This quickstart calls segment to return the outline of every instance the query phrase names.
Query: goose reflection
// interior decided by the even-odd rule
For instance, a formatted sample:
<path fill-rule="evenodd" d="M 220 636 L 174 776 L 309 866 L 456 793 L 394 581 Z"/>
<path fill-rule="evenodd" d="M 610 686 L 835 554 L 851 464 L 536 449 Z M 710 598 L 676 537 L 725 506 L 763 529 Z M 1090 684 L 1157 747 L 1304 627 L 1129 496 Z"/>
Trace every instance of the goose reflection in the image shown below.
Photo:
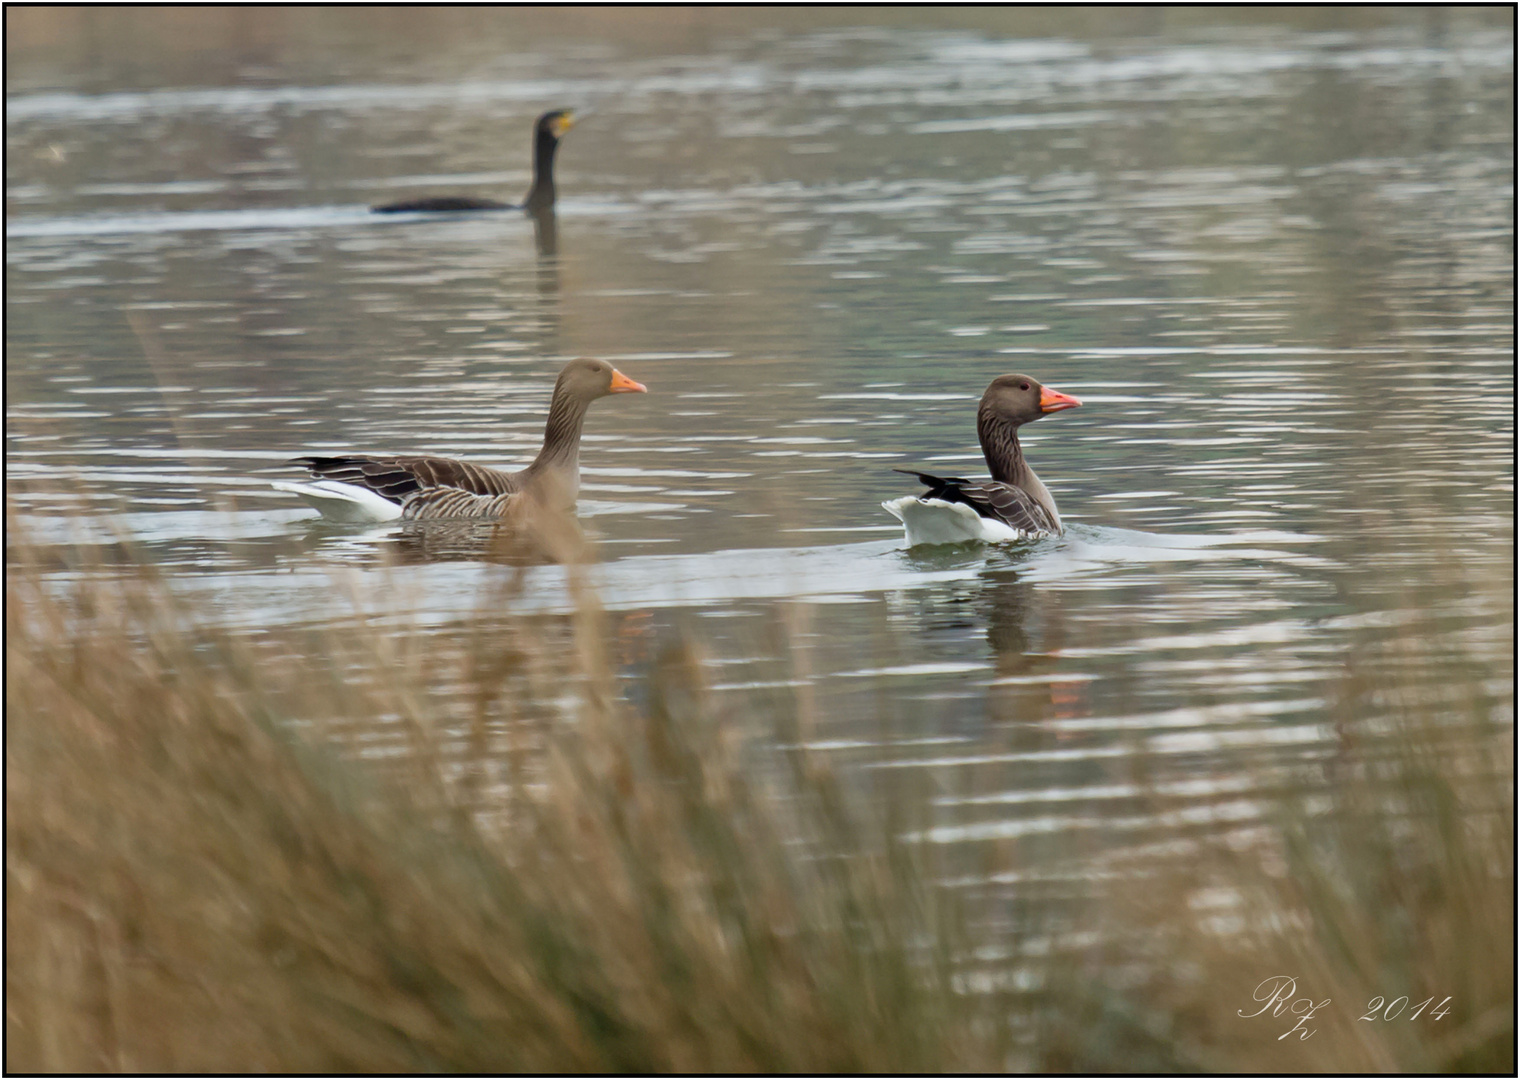
<path fill-rule="evenodd" d="M 1007 562 L 1015 555 L 1000 552 L 985 556 L 977 575 L 912 593 L 919 608 L 911 621 L 921 629 L 925 646 L 943 645 L 963 656 L 973 638 L 985 638 L 990 654 L 991 671 L 985 698 L 985 721 L 989 727 L 1038 732 L 1042 721 L 1088 715 L 1089 710 L 1084 679 L 1061 678 L 1067 634 L 1060 594 L 1024 578 L 1027 571 Z M 942 570 L 951 565 L 964 565 L 965 554 L 943 550 L 908 557 L 908 561 L 927 570 Z"/>
<path fill-rule="evenodd" d="M 341 550 L 345 561 L 365 566 L 412 565 L 458 562 L 484 562 L 523 568 L 536 566 L 586 564 L 595 560 L 594 548 L 571 511 L 535 515 L 530 521 L 493 521 L 474 519 L 402 521 L 357 531 L 352 526 L 319 518 L 312 519 L 301 543 L 309 550 Z"/>
<path fill-rule="evenodd" d="M 582 564 L 592 561 L 591 547 L 574 516 L 567 514 L 550 521 L 540 516 L 518 527 L 505 523 L 462 520 L 408 521 L 395 530 L 383 549 L 404 565 L 469 561 L 517 567 L 551 565 Z"/>
<path fill-rule="evenodd" d="M 1042 721 L 1083 716 L 1089 712 L 1085 680 L 1060 678 L 1067 633 L 1059 592 L 1038 589 L 1033 583 L 1021 579 L 1017 568 L 1001 567 L 983 572 L 977 607 L 985 621 L 987 641 L 992 653 L 993 679 L 987 690 L 986 710 L 989 721 L 1002 724 L 1037 725 Z"/>

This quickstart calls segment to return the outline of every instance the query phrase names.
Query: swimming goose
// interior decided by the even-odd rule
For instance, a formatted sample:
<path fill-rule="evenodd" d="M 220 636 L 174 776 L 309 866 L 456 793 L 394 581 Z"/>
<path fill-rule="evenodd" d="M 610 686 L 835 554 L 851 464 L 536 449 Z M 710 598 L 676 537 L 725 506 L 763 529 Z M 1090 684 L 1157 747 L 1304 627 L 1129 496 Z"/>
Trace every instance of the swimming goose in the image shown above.
<path fill-rule="evenodd" d="M 376 213 L 464 211 L 520 209 L 531 215 L 542 215 L 553 208 L 556 198 L 553 170 L 554 158 L 560 139 L 575 123 L 572 110 L 554 110 L 541 115 L 534 125 L 533 163 L 534 179 L 523 203 L 518 205 L 472 196 L 433 196 L 404 200 L 370 207 Z"/>
<path fill-rule="evenodd" d="M 944 478 L 905 469 L 893 470 L 916 476 L 930 490 L 919 496 L 905 496 L 881 504 L 904 524 L 908 546 L 976 541 L 999 542 L 1062 532 L 1062 523 L 1053 498 L 1025 460 L 1017 434 L 1019 427 L 1044 415 L 1080 406 L 1079 399 L 1044 386 L 1026 375 L 1005 375 L 993 380 L 982 397 L 977 416 L 979 438 L 992 480 L 976 482 L 960 478 Z"/>
<path fill-rule="evenodd" d="M 566 507 L 574 506 L 579 484 L 578 456 L 585 414 L 591 402 L 608 394 L 648 392 L 646 387 L 622 374 L 607 362 L 578 358 L 565 366 L 555 384 L 542 448 L 532 463 L 520 471 L 509 473 L 451 459 L 425 456 L 309 456 L 293 459 L 291 463 L 306 467 L 317 480 L 310 483 L 274 482 L 275 489 L 295 494 L 332 520 L 355 522 L 457 518 L 499 519 L 518 506 L 526 495 Z"/>

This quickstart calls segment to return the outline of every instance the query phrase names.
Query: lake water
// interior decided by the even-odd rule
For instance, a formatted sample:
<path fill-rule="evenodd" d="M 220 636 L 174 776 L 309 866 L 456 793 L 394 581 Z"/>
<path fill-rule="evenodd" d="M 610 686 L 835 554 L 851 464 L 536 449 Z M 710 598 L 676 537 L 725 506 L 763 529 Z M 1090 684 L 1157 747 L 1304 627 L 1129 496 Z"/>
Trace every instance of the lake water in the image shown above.
<path fill-rule="evenodd" d="M 1408 632 L 1436 633 L 1418 682 L 1432 702 L 1475 700 L 1505 723 L 1512 713 L 1514 449 L 1514 67 L 1509 12 L 1366 10 L 1333 14 L 1078 12 L 455 12 L 432 19 L 316 10 L 186 15 L 17 9 L 8 15 L 6 286 L 7 475 L 18 522 L 44 541 L 134 539 L 216 615 L 239 627 L 319 626 L 348 616 L 354 586 L 378 612 L 452 633 L 506 572 L 482 560 L 419 558 L 399 527 L 332 527 L 268 486 L 285 458 L 316 450 L 425 451 L 510 466 L 535 452 L 554 375 L 570 356 L 605 357 L 651 391 L 594 405 L 583 450 L 582 518 L 602 554 L 595 574 L 633 687 L 657 645 L 681 630 L 704 641 L 720 693 L 736 702 L 803 686 L 814 704 L 813 746 L 864 776 L 913 769 L 931 792 L 927 840 L 978 852 L 970 881 L 1007 885 L 1032 851 L 1081 864 L 1200 829 L 1246 829 L 1270 812 L 1269 778 L 1331 759 L 1348 655 Z M 1025 372 L 1085 402 L 1025 430 L 1025 448 L 1069 524 L 1065 536 L 1003 547 L 908 550 L 880 502 L 916 490 L 893 466 L 982 475 L 974 406 L 990 378 Z M 511 200 L 526 190 L 532 118 L 559 105 L 583 114 L 559 151 L 559 253 L 539 255 L 529 221 L 515 214 L 432 219 L 371 216 L 367 204 L 421 193 L 474 192 Z M 564 611 L 561 569 L 537 567 L 514 604 Z M 1132 762 L 1141 751 L 1167 809 L 1141 804 Z M 1482 674 L 1452 681 L 1444 654 Z"/>

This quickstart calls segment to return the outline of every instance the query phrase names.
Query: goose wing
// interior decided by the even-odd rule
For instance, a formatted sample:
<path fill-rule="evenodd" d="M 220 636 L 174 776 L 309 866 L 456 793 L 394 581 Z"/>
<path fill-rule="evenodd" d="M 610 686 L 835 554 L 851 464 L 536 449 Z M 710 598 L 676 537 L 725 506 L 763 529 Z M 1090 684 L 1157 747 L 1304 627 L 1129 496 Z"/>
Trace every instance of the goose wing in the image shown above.
<path fill-rule="evenodd" d="M 945 478 L 898 468 L 896 471 L 916 476 L 930 490 L 921 497 L 968 505 L 983 517 L 999 521 L 1021 532 L 1059 532 L 1060 528 L 1047 509 L 1028 492 L 1015 485 L 994 481 L 972 481 L 962 478 Z"/>
<path fill-rule="evenodd" d="M 507 493 L 496 495 L 477 494 L 457 488 L 445 487 L 431 487 L 422 489 L 407 497 L 402 504 L 402 519 L 407 520 L 461 519 L 490 520 L 501 520 L 524 499 L 530 497 L 522 493 Z"/>
<path fill-rule="evenodd" d="M 320 479 L 357 486 L 371 491 L 390 501 L 400 504 L 423 490 L 446 489 L 474 496 L 500 496 L 519 491 L 522 486 L 521 473 L 507 473 L 452 459 L 426 456 L 384 457 L 346 455 L 332 457 L 310 456 L 293 459 L 291 463 L 303 466 Z"/>

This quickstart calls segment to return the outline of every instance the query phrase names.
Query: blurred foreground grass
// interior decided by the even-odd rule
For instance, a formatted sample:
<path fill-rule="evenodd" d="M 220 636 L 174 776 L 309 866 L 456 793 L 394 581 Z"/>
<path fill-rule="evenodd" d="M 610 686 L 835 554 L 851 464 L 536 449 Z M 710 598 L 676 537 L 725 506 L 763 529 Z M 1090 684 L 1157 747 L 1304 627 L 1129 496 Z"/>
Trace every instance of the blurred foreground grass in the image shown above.
<path fill-rule="evenodd" d="M 1437 706 L 1397 682 L 1400 657 L 1347 658 L 1346 690 L 1327 718 L 1344 741 L 1331 784 L 1311 797 L 1286 791 L 1266 835 L 1153 862 L 1102 887 L 1101 903 L 1011 942 L 981 940 L 933 853 L 864 802 L 805 746 L 812 718 L 804 691 L 777 712 L 760 750 L 711 698 L 701 647 L 673 641 L 635 692 L 620 696 L 597 601 L 569 574 L 577 612 L 570 620 L 510 615 L 510 584 L 454 637 L 365 620 L 234 635 L 182 602 L 149 565 L 59 571 L 60 548 L 29 549 L 12 527 L 7 589 L 6 1066 L 10 1071 L 1187 1071 L 1513 1071 L 1513 727 L 1473 694 L 1468 707 Z M 1291 1015 L 1248 1018 L 1257 985 L 1278 974 L 1297 978 L 1297 998 L 1331 999 L 1301 1039 Z M 406 731 L 406 755 L 384 768 L 354 758 L 352 734 L 384 723 Z M 1397 1020 L 1358 1021 L 1376 995 L 1412 1001 Z M 1443 1018 L 1406 1019 L 1424 997 L 1451 998 Z M 1421 651 L 1421 627 L 1412 627 L 1396 648 Z M 468 760 L 444 750 L 463 730 Z"/>

